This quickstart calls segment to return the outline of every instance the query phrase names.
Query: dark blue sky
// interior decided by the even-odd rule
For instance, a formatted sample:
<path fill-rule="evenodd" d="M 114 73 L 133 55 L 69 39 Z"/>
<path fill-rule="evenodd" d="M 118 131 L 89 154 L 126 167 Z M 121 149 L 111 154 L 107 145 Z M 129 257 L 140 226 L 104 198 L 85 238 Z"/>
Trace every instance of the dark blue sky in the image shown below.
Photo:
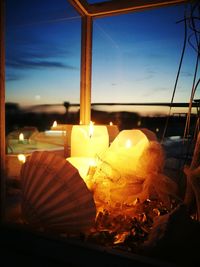
<path fill-rule="evenodd" d="M 184 4 L 170 7 L 131 13 L 124 15 L 95 19 L 94 24 L 93 43 L 92 102 L 170 102 L 183 44 L 184 30 L 183 23 L 175 23 L 184 17 Z M 80 61 L 81 19 L 77 13 L 66 0 L 28 0 L 6 0 L 6 99 L 10 102 L 16 102 L 22 105 L 44 104 L 49 103 L 62 103 L 66 101 L 79 104 L 80 67 Z M 196 55 L 195 51 L 188 45 L 186 51 L 181 74 L 175 98 L 176 102 L 188 102 L 191 90 L 195 59 Z"/>

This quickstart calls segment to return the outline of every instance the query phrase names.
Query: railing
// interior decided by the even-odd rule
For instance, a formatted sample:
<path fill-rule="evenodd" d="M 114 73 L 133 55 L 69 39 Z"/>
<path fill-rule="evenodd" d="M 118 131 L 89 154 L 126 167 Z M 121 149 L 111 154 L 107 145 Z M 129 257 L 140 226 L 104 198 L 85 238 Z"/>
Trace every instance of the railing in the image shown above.
<path fill-rule="evenodd" d="M 105 103 L 101 103 L 97 102 L 98 103 L 91 103 L 91 106 L 129 106 L 155 106 L 180 107 L 189 107 L 189 103 L 182 102 L 180 103 L 172 103 L 172 104 L 168 102 L 144 102 L 132 103 L 134 102 L 127 103 L 121 102 L 123 103 L 113 103 L 109 102 Z M 73 107 L 77 107 L 81 105 L 79 103 L 75 103 L 65 102 L 62 104 L 45 104 L 30 106 L 30 110 L 32 108 L 42 107 L 57 106 Z M 196 108 L 200 106 L 199 102 L 193 102 L 192 107 L 196 107 Z"/>

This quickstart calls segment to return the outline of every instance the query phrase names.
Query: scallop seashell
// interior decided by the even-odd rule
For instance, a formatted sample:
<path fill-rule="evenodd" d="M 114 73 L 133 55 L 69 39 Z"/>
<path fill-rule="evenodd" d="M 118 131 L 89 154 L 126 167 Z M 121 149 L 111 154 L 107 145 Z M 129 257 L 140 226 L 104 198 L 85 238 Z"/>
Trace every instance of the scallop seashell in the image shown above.
<path fill-rule="evenodd" d="M 87 187 L 85 183 L 80 176 L 78 170 L 63 158 L 51 152 L 44 151 L 40 152 L 33 152 L 33 153 L 23 165 L 21 171 L 22 195 L 22 215 L 25 221 L 35 228 L 41 228 L 50 231 L 73 233 L 84 232 L 91 228 L 95 220 L 96 209 L 92 194 Z"/>

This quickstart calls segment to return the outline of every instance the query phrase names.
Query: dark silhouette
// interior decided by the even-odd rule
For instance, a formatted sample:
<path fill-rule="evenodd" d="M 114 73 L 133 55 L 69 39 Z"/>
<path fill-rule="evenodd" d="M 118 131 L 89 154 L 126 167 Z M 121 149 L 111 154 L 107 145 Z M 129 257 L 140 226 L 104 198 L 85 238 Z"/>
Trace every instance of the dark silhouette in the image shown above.
<path fill-rule="evenodd" d="M 63 104 L 66 110 L 65 113 L 51 112 L 46 112 L 44 111 L 40 112 L 28 110 L 24 110 L 16 103 L 6 103 L 6 135 L 15 130 L 19 129 L 23 127 L 36 127 L 40 131 L 49 130 L 55 120 L 61 124 L 79 124 L 79 117 L 80 113 L 79 110 L 76 112 L 69 112 L 70 102 L 64 102 Z M 93 108 L 91 111 L 91 120 L 95 122 L 95 124 L 108 124 L 111 122 L 117 125 L 120 131 L 125 129 L 140 128 L 147 128 L 152 131 L 156 133 L 157 137 L 160 139 L 163 133 L 166 121 L 166 116 L 154 115 L 156 116 L 141 116 L 135 112 L 120 111 L 116 112 L 109 112 L 98 110 Z M 186 119 L 186 114 L 177 113 L 170 116 L 165 136 L 183 136 Z M 197 115 L 191 115 L 190 135 L 193 135 L 197 119 Z"/>

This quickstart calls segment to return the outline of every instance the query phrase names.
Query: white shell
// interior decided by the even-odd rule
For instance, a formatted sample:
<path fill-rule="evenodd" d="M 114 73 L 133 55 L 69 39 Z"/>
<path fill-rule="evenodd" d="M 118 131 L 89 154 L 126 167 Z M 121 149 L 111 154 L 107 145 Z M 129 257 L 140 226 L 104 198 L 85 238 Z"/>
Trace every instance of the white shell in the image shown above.
<path fill-rule="evenodd" d="M 27 223 L 28 223 L 34 227 L 59 232 L 65 232 L 70 233 L 87 231 L 94 224 L 96 213 L 96 209 L 92 194 L 88 189 L 85 183 L 80 176 L 76 168 L 75 168 L 63 158 L 58 156 L 51 152 L 44 151 L 42 152 L 33 152 L 33 153 L 22 167 L 21 171 L 22 191 L 22 215 Z"/>

